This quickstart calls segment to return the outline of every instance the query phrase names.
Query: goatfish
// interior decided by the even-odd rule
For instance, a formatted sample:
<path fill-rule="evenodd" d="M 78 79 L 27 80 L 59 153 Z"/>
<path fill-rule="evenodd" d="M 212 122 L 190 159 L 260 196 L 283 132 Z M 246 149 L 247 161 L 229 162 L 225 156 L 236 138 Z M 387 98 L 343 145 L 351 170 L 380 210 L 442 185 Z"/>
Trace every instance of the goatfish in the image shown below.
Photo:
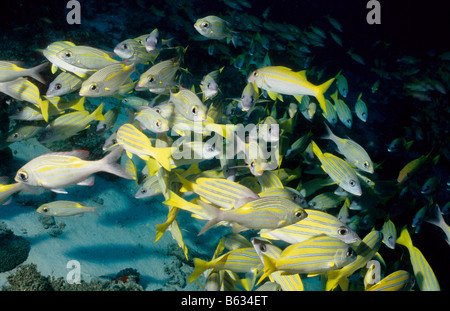
<path fill-rule="evenodd" d="M 209 39 L 218 40 L 227 39 L 227 44 L 231 40 L 235 48 L 237 45 L 237 39 L 236 37 L 237 33 L 231 29 L 230 23 L 216 16 L 212 15 L 211 16 L 207 16 L 199 19 L 195 22 L 194 27 L 201 35 Z"/>
<path fill-rule="evenodd" d="M 43 204 L 36 209 L 37 212 L 41 214 L 46 216 L 61 217 L 78 215 L 79 216 L 83 216 L 84 213 L 89 212 L 93 213 L 100 217 L 102 217 L 95 210 L 100 207 L 86 206 L 81 204 L 77 202 L 67 201 L 61 200 L 59 201 L 55 201 L 48 203 Z"/>
<path fill-rule="evenodd" d="M 411 264 L 413 268 L 415 279 L 420 290 L 423 291 L 440 291 L 440 286 L 438 281 L 431 267 L 426 259 L 418 248 L 414 246 L 409 233 L 406 227 L 404 227 L 401 232 L 397 240 L 397 244 L 405 246 L 409 251 Z"/>
<path fill-rule="evenodd" d="M 274 271 L 281 271 L 282 274 L 318 274 L 323 273 L 341 268 L 353 262 L 356 258 L 356 252 L 347 244 L 338 239 L 324 235 L 318 236 L 302 242 L 288 246 L 281 253 L 279 259 L 274 259 L 263 254 L 262 255 L 264 263 L 264 273 L 259 280 L 258 284 L 266 277 Z"/>
<path fill-rule="evenodd" d="M 119 61 L 113 59 L 114 53 L 105 51 L 100 49 L 88 46 L 72 46 L 60 51 L 56 53 L 56 58 L 59 58 L 58 66 L 63 69 L 74 73 L 83 78 L 92 73 L 109 65 L 119 63 Z"/>
<path fill-rule="evenodd" d="M 253 71 L 248 78 L 249 83 L 255 82 L 258 87 L 267 91 L 271 99 L 275 100 L 278 96 L 278 94 L 298 96 L 303 95 L 307 95 L 316 97 L 324 113 L 327 114 L 325 99 L 324 94 L 336 78 L 332 78 L 323 84 L 316 86 L 307 81 L 307 80 L 305 71 L 295 72 L 289 68 L 281 66 L 267 66 Z"/>
<path fill-rule="evenodd" d="M 313 151 L 316 156 L 322 164 L 321 168 L 327 173 L 330 178 L 346 191 L 358 196 L 362 195 L 362 191 L 358 177 L 353 170 L 353 168 L 345 161 L 336 156 L 329 153 L 323 153 L 314 141 L 311 141 Z"/>
<path fill-rule="evenodd" d="M 135 64 L 127 65 L 120 63 L 116 63 L 105 67 L 99 70 L 93 74 L 86 80 L 82 84 L 79 94 L 81 96 L 93 97 L 110 96 L 120 92 L 121 88 L 129 82 L 131 74 L 135 71 Z"/>
<path fill-rule="evenodd" d="M 359 236 L 345 224 L 337 219 L 336 217 L 328 213 L 318 210 L 306 209 L 308 216 L 300 222 L 270 231 L 266 231 L 259 234 L 262 238 L 281 240 L 291 244 L 295 244 L 309 239 L 312 237 L 325 234 L 326 235 L 337 238 L 348 244 L 360 241 Z"/>
<path fill-rule="evenodd" d="M 83 80 L 74 74 L 70 72 L 62 72 L 51 82 L 47 90 L 46 95 L 52 97 L 65 95 L 73 92 L 77 90 L 81 87 Z"/>
<path fill-rule="evenodd" d="M 31 68 L 23 68 L 19 66 L 20 62 L 8 61 L 0 61 L 0 82 L 4 82 L 16 80 L 18 78 L 27 76 L 32 78 L 44 84 L 46 83 L 44 77 L 39 73 L 50 64 L 47 62 L 44 63 Z"/>
<path fill-rule="evenodd" d="M 88 161 L 89 151 L 79 150 L 64 152 L 56 152 L 44 154 L 33 159 L 27 163 L 17 171 L 15 178 L 16 182 L 19 182 L 29 186 L 39 186 L 53 191 L 59 193 L 67 193 L 63 188 L 67 186 L 76 184 L 83 185 L 92 185 L 93 179 L 88 177 L 94 174 L 103 171 L 127 179 L 133 178 L 116 162 L 122 154 L 123 149 L 117 148 L 100 160 Z"/>
<path fill-rule="evenodd" d="M 346 139 L 336 136 L 326 124 L 325 125 L 328 134 L 320 138 L 327 139 L 333 141 L 337 146 L 340 153 L 344 156 L 346 161 L 355 166 L 361 170 L 372 174 L 374 171 L 374 167 L 372 161 L 370 157 L 363 147 L 354 141 L 350 139 Z"/>
<path fill-rule="evenodd" d="M 282 275 L 280 271 L 275 271 L 269 274 L 269 278 L 272 282 L 276 282 L 280 286 L 283 291 L 303 291 L 304 287 L 301 279 L 298 274 L 288 275 Z M 270 243 L 270 241 L 255 237 L 251 241 L 256 251 L 260 258 L 261 262 L 264 260 L 262 255 L 273 258 L 274 260 L 278 260 L 280 258 L 282 251 L 280 248 Z"/>
<path fill-rule="evenodd" d="M 105 119 L 102 113 L 103 103 L 102 103 L 91 113 L 85 110 L 67 113 L 55 119 L 45 128 L 38 141 L 42 143 L 48 143 L 61 140 L 66 139 L 72 136 L 89 127 L 90 123 L 95 120 L 104 121 Z"/>
<path fill-rule="evenodd" d="M 172 147 L 162 148 L 156 148 L 152 147 L 151 143 L 148 137 L 139 130 L 133 125 L 128 123 L 127 123 L 125 123 L 117 130 L 115 139 L 117 143 L 122 146 L 125 150 L 129 158 L 132 158 L 132 154 L 136 155 L 145 161 L 151 157 L 156 159 L 160 165 L 169 171 L 171 170 L 170 161 L 169 159 L 171 156 L 173 149 Z"/>

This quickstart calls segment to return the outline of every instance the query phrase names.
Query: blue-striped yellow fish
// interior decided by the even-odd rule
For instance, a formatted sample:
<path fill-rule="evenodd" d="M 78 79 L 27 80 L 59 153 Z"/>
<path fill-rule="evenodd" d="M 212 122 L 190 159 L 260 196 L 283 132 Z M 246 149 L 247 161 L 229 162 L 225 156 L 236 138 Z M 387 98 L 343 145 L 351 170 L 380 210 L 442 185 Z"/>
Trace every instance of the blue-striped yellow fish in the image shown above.
<path fill-rule="evenodd" d="M 46 216 L 61 217 L 78 215 L 82 215 L 87 212 L 93 213 L 100 217 L 96 210 L 100 206 L 87 206 L 77 202 L 61 200 L 59 201 L 55 201 L 43 204 L 39 206 L 36 210 L 39 213 Z"/>
<path fill-rule="evenodd" d="M 2 205 L 6 205 L 12 202 L 11 196 L 16 193 L 24 190 L 30 192 L 37 194 L 31 187 L 27 187 L 25 184 L 18 182 L 11 184 L 5 184 L 8 182 L 9 178 L 5 177 L 7 178 L 0 177 L 0 204 Z"/>
<path fill-rule="evenodd" d="M 51 71 L 54 75 L 58 69 L 61 63 L 63 66 L 65 63 L 64 61 L 57 57 L 57 53 L 68 48 L 74 47 L 76 45 L 75 44 L 69 41 L 56 41 L 58 42 L 54 42 L 49 45 L 42 51 L 45 58 L 49 60 L 52 64 Z M 81 76 L 85 79 L 86 75 L 84 72 Z"/>
<path fill-rule="evenodd" d="M 396 249 L 395 248 L 397 237 L 397 233 L 396 228 L 392 220 L 389 219 L 384 222 L 381 232 L 383 234 L 383 238 L 382 242 L 388 247 L 392 249 Z"/>
<path fill-rule="evenodd" d="M 336 89 L 336 92 L 331 95 L 331 97 L 334 101 L 335 104 L 334 107 L 336 111 L 337 115 L 339 119 L 347 128 L 351 129 L 353 123 L 353 119 L 351 111 L 347 104 L 342 100 L 338 98 L 338 92 Z"/>
<path fill-rule="evenodd" d="M 392 273 L 385 277 L 377 283 L 371 286 L 369 286 L 364 290 L 369 291 L 402 291 L 410 289 L 414 283 L 414 281 L 411 275 L 408 271 L 403 270 L 399 270 Z"/>
<path fill-rule="evenodd" d="M 24 68 L 20 67 L 20 62 L 4 61 L 0 61 L 0 82 L 4 82 L 16 80 L 18 78 L 27 76 L 32 78 L 44 84 L 46 83 L 44 77 L 39 73 L 49 65 L 48 61 L 44 63 L 31 68 Z"/>
<path fill-rule="evenodd" d="M 6 139 L 7 142 L 14 142 L 23 140 L 39 135 L 44 130 L 45 126 L 46 125 L 22 125 L 17 127 L 10 133 Z"/>
<path fill-rule="evenodd" d="M 167 92 L 175 83 L 176 74 L 180 67 L 179 61 L 178 61 L 173 58 L 159 62 L 152 66 L 146 71 L 140 75 L 138 84 L 137 85 L 137 90 L 142 89 L 153 89 L 166 88 Z"/>
<path fill-rule="evenodd" d="M 306 211 L 297 204 L 290 200 L 285 198 L 273 197 L 264 197 L 246 203 L 237 209 L 228 210 L 224 210 L 201 201 L 197 202 L 204 210 L 210 219 L 203 227 L 199 234 L 200 235 L 213 226 L 223 221 L 230 222 L 233 228 L 233 232 L 238 232 L 250 229 L 274 229 L 290 225 L 299 221 L 307 217 Z"/>
<path fill-rule="evenodd" d="M 48 113 L 48 102 L 41 99 L 39 88 L 34 84 L 30 81 L 25 78 L 17 78 L 16 80 L 4 82 L 0 82 L 0 92 L 4 93 L 9 96 L 18 100 L 28 102 L 34 105 L 41 110 L 42 115 L 45 121 L 48 121 L 49 116 Z"/>
<path fill-rule="evenodd" d="M 362 192 L 359 180 L 352 167 L 345 161 L 336 156 L 329 153 L 322 153 L 322 152 L 314 141 L 311 142 L 313 151 L 316 156 L 322 164 L 322 169 L 327 173 L 329 177 L 341 187 L 345 190 L 355 195 L 360 196 Z"/>
<path fill-rule="evenodd" d="M 189 283 L 193 281 L 199 277 L 205 270 L 212 269 L 213 271 L 222 270 L 228 270 L 239 273 L 244 273 L 249 272 L 253 269 L 262 267 L 262 264 L 258 255 L 256 251 L 252 246 L 247 248 L 242 248 L 233 250 L 213 259 L 209 262 L 202 260 L 198 258 L 194 258 L 194 263 L 195 267 L 193 272 L 188 278 Z"/>
<path fill-rule="evenodd" d="M 186 89 L 182 89 L 177 93 L 170 93 L 170 102 L 174 103 L 175 107 L 175 110 L 188 120 L 195 121 L 206 120 L 207 108 L 198 97 L 195 93 L 190 90 Z"/>
<path fill-rule="evenodd" d="M 340 239 L 345 243 L 350 244 L 359 241 L 360 239 L 356 233 L 345 224 L 337 219 L 336 217 L 328 213 L 318 210 L 306 209 L 307 217 L 301 221 L 294 224 L 273 230 L 261 232 L 260 236 L 264 238 L 271 239 L 281 240 L 291 244 L 295 244 L 319 235 L 326 235 Z"/>
<path fill-rule="evenodd" d="M 116 161 L 122 156 L 123 148 L 115 148 L 102 159 L 94 161 L 86 161 L 89 153 L 83 150 L 79 150 L 67 152 L 57 152 L 45 154 L 37 157 L 33 159 L 20 168 L 15 176 L 15 180 L 30 186 L 39 186 L 57 192 L 65 193 L 64 187 L 76 184 L 92 184 L 92 179 L 88 178 L 94 174 L 101 171 L 110 173 L 126 179 L 133 179 Z"/>
<path fill-rule="evenodd" d="M 83 79 L 74 74 L 70 72 L 62 72 L 50 83 L 46 93 L 47 96 L 61 96 L 66 94 L 71 93 L 79 89 L 82 85 Z"/>
<path fill-rule="evenodd" d="M 292 143 L 287 151 L 286 150 L 285 157 L 288 158 L 292 158 L 295 154 L 302 153 L 304 152 L 306 148 L 309 143 L 312 134 L 313 133 L 309 132 L 308 133 L 302 136 Z"/>
<path fill-rule="evenodd" d="M 247 187 L 236 182 L 221 178 L 197 178 L 195 182 L 191 182 L 184 178 L 178 175 L 181 182 L 182 182 L 183 186 L 180 190 L 181 192 L 192 191 L 207 201 L 225 209 L 239 208 L 247 202 L 252 200 L 259 199 L 259 196 Z"/>
<path fill-rule="evenodd" d="M 256 86 L 255 83 L 247 83 L 242 92 L 240 102 L 241 109 L 244 111 L 250 111 L 255 105 L 258 101 L 259 97 L 259 90 Z"/>
<path fill-rule="evenodd" d="M 319 194 L 313 198 L 308 202 L 309 206 L 314 209 L 323 210 L 337 207 L 341 202 L 345 200 L 345 197 L 334 194 L 334 192 L 325 192 L 320 194 Z"/>
<path fill-rule="evenodd" d="M 356 258 L 356 252 L 347 244 L 338 239 L 329 236 L 321 235 L 287 247 L 282 251 L 278 260 L 262 254 L 264 264 L 264 273 L 261 277 L 258 283 L 274 271 L 281 271 L 282 274 L 314 274 L 323 273 L 341 268 L 353 262 Z"/>
<path fill-rule="evenodd" d="M 162 167 L 169 171 L 171 170 L 170 162 L 169 158 L 170 158 L 173 150 L 174 149 L 170 147 L 164 148 L 158 148 L 152 147 L 150 139 L 133 125 L 129 123 L 126 123 L 121 126 L 117 130 L 115 139 L 119 145 L 121 145 L 125 150 L 129 158 L 132 158 L 133 154 L 143 159 L 143 160 L 147 160 L 151 157 L 156 159 Z"/>
<path fill-rule="evenodd" d="M 270 67 L 265 67 L 255 70 L 248 78 L 249 83 L 255 82 L 258 87 L 266 90 L 272 99 L 278 96 L 274 94 L 294 95 L 292 96 L 308 95 L 316 97 L 324 113 L 327 114 L 327 112 L 324 94 L 336 78 L 332 78 L 326 82 L 318 86 L 314 85 L 307 81 L 305 71 L 295 72 L 289 68 L 281 66 L 268 66 Z"/>
<path fill-rule="evenodd" d="M 327 114 L 323 113 L 324 118 L 332 125 L 334 126 L 337 124 L 338 120 L 337 111 L 336 113 L 335 107 L 327 98 L 326 100 Z"/>
<path fill-rule="evenodd" d="M 224 67 L 221 68 L 213 71 L 208 73 L 208 74 L 203 77 L 200 83 L 200 87 L 203 95 L 203 102 L 204 100 L 212 98 L 217 95 L 219 91 L 218 80 L 220 74 L 224 68 Z"/>
<path fill-rule="evenodd" d="M 111 96 L 115 94 L 120 93 L 121 87 L 130 83 L 130 75 L 134 72 L 135 68 L 135 64 L 126 65 L 121 63 L 116 63 L 107 66 L 97 71 L 93 74 L 86 80 L 82 84 L 79 94 L 81 96 L 94 97 Z"/>
<path fill-rule="evenodd" d="M 281 289 L 284 291 L 303 291 L 304 289 L 302 281 L 298 274 L 286 275 L 282 275 L 281 271 L 275 271 L 269 274 L 269 279 L 273 282 L 275 282 L 280 285 Z M 282 250 L 278 247 L 270 243 L 270 241 L 264 240 L 260 238 L 252 238 L 252 243 L 262 262 L 263 262 L 263 254 L 268 257 L 278 260 L 281 256 Z"/>
<path fill-rule="evenodd" d="M 102 103 L 91 113 L 85 110 L 72 112 L 62 115 L 55 119 L 45 128 L 38 141 L 42 143 L 48 143 L 61 140 L 66 139 L 72 136 L 89 127 L 90 123 L 95 120 L 104 121 L 105 119 L 102 113 L 103 103 Z"/>
<path fill-rule="evenodd" d="M 56 57 L 62 61 L 59 65 L 59 67 L 76 74 L 88 74 L 92 73 L 109 65 L 120 62 L 114 59 L 114 53 L 105 51 L 100 49 L 88 46 L 73 46 L 60 51 L 56 53 Z"/>
<path fill-rule="evenodd" d="M 209 39 L 220 40 L 227 39 L 227 42 L 231 41 L 236 48 L 237 42 L 236 37 L 237 33 L 231 29 L 230 23 L 226 21 L 219 17 L 212 15 L 198 19 L 195 23 L 194 27 L 201 35 Z"/>
<path fill-rule="evenodd" d="M 369 260 L 371 260 L 378 250 L 381 244 L 382 239 L 382 235 L 379 231 L 373 230 L 367 234 L 359 244 L 356 249 L 357 256 L 355 260 L 349 264 L 340 269 L 327 272 L 327 282 L 325 288 L 327 291 L 335 289 L 339 285 L 343 291 L 348 289 L 348 277 L 358 270 L 365 266 Z"/>
<path fill-rule="evenodd" d="M 159 113 L 154 109 L 149 108 L 151 107 L 146 107 L 135 114 L 135 120 L 138 121 L 142 129 L 146 129 L 154 133 L 160 133 L 169 131 L 170 127 L 169 125 L 169 121 L 166 119 Z"/>
<path fill-rule="evenodd" d="M 148 64 L 150 62 L 154 62 L 159 53 L 150 53 L 146 50 L 144 46 L 134 39 L 127 39 L 117 44 L 114 49 L 114 53 L 118 55 L 121 58 L 134 63 Z"/>
<path fill-rule="evenodd" d="M 325 125 L 328 133 L 320 138 L 327 139 L 333 141 L 337 146 L 340 153 L 345 157 L 346 161 L 355 166 L 359 169 L 369 173 L 374 173 L 374 168 L 373 163 L 365 149 L 360 145 L 354 141 L 350 139 L 341 138 L 335 135 L 327 125 Z"/>
<path fill-rule="evenodd" d="M 362 95 L 362 93 L 360 93 L 357 99 L 355 106 L 355 112 L 358 118 L 364 122 L 366 122 L 368 117 L 368 109 L 366 103 L 361 99 Z"/>
<path fill-rule="evenodd" d="M 413 243 L 407 228 L 405 226 L 401 232 L 397 240 L 397 244 L 405 246 L 409 251 L 411 264 L 413 268 L 414 272 L 415 279 L 418 286 L 421 291 L 440 291 L 440 286 L 438 281 L 431 267 L 426 259 L 419 249 L 413 245 Z"/>
<path fill-rule="evenodd" d="M 337 76 L 336 81 L 336 85 L 340 95 L 346 98 L 348 94 L 348 84 L 347 80 L 344 75 L 343 76 L 340 72 Z"/>

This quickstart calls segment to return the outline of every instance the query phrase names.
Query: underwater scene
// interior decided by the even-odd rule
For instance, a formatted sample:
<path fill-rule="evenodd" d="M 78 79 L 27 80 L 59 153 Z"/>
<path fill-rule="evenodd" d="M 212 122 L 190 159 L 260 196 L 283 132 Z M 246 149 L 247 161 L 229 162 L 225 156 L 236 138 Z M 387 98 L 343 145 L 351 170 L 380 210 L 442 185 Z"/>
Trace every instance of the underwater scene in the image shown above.
<path fill-rule="evenodd" d="M 438 1 L 394 3 L 382 0 L 338 1 L 199 0 L 57 1 L 42 0 L 1 4 L 0 77 L 0 285 L 2 291 L 421 291 L 450 290 L 450 178 L 449 93 L 450 79 L 449 3 Z"/>

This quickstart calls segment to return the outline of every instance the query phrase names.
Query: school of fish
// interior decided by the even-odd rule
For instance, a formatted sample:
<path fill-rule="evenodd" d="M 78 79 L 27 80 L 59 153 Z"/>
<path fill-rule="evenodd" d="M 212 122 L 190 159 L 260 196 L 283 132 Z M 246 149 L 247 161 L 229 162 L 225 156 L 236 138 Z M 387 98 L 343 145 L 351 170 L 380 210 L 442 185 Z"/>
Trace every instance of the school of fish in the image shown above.
<path fill-rule="evenodd" d="M 0 202 L 6 206 L 13 197 L 23 191 L 38 194 L 41 189 L 67 194 L 66 187 L 93 186 L 96 172 L 105 172 L 131 181 L 128 186 L 136 188 L 135 200 L 162 197 L 167 210 L 167 220 L 156 228 L 155 244 L 168 230 L 188 260 L 193 260 L 183 240 L 182 224 L 177 221 L 178 212 L 188 212 L 202 226 L 197 235 L 208 234 L 217 240 L 217 248 L 210 259 L 193 258 L 194 269 L 187 282 L 196 282 L 206 290 L 250 290 L 275 288 L 282 291 L 305 290 L 302 279 L 319 276 L 323 290 L 440 290 L 439 280 L 423 253 L 413 243 L 424 221 L 437 226 L 446 236 L 435 235 L 434 239 L 445 239 L 450 245 L 450 230 L 444 219 L 449 212 L 449 202 L 433 198 L 437 191 L 450 191 L 450 176 L 431 176 L 426 180 L 415 179 L 416 175 L 437 165 L 444 150 L 432 147 L 428 153 L 411 157 L 408 152 L 414 148 L 414 141 L 424 141 L 421 125 L 425 116 L 420 116 L 404 137 L 393 138 L 387 146 L 374 146 L 354 130 L 356 122 L 366 123 L 372 116 L 368 108 L 377 109 L 372 100 L 387 79 L 383 63 L 370 69 L 380 77 L 369 90 L 359 88 L 346 73 L 346 68 L 333 73 L 314 62 L 314 51 L 331 44 L 338 50 L 349 47 L 339 34 L 344 31 L 339 21 L 327 15 L 319 26 L 312 25 L 303 30 L 294 25 L 271 22 L 267 17 L 270 11 L 266 10 L 260 18 L 250 15 L 239 23 L 234 13 L 203 16 L 191 25 L 197 34 L 185 42 L 178 42 L 158 28 L 126 38 L 108 50 L 64 40 L 49 43 L 42 51 L 42 63 L 32 66 L 13 60 L 0 60 L 0 92 L 13 99 L 10 118 L 17 125 L 3 139 L 2 146 L 32 138 L 51 148 L 53 142 L 82 138 L 92 125 L 103 139 L 104 157 L 90 160 L 88 150 L 63 150 L 40 155 L 22 166 L 12 178 L 1 177 Z M 446 94 L 449 84 L 450 56 L 448 52 L 439 56 L 443 64 L 432 80 L 422 81 L 411 79 L 404 86 L 405 94 L 415 101 L 426 102 Z M 35 207 L 37 212 L 47 216 L 64 217 L 93 213 L 101 217 L 102 208 L 69 201 L 53 201 Z M 379 178 L 378 173 L 389 159 L 372 159 L 369 150 L 384 148 L 390 155 L 403 152 L 402 167 L 391 180 Z M 199 75 L 195 68 L 185 68 L 186 60 L 195 56 L 192 49 L 199 49 L 219 63 Z M 410 191 L 418 195 L 405 206 L 416 215 L 406 221 L 393 205 Z M 241 96 L 226 94 L 221 90 L 227 72 L 237 72 L 242 79 L 232 83 Z M 106 112 L 104 102 L 89 111 L 85 105 L 95 96 L 115 105 Z M 347 54 L 357 66 L 368 66 L 360 55 L 348 48 Z M 223 0 L 225 4 L 236 10 L 245 10 L 251 3 Z M 393 264 L 387 264 L 382 256 L 398 248 L 402 249 Z M 283 51 L 290 61 L 272 60 L 270 54 Z M 270 159 L 261 155 L 261 143 L 272 146 Z M 404 57 L 396 62 L 413 67 L 420 61 Z M 238 137 L 239 129 L 252 124 L 258 129 Z M 218 225 L 230 231 L 223 236 L 216 234 Z M 119 114 L 127 115 L 127 122 L 117 123 Z M 47 86 L 44 72 L 53 79 Z"/>

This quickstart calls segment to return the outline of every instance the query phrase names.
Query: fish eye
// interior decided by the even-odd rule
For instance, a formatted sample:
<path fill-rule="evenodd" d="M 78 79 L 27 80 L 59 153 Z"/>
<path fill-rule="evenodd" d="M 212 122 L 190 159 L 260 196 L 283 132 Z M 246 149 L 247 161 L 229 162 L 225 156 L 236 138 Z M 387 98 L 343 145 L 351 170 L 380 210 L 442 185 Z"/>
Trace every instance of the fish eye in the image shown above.
<path fill-rule="evenodd" d="M 128 49 L 128 45 L 126 44 L 122 44 L 122 48 L 124 49 Z"/>
<path fill-rule="evenodd" d="M 363 163 L 364 168 L 368 168 L 370 166 L 368 162 L 369 161 L 367 161 Z"/>
<path fill-rule="evenodd" d="M 352 248 L 350 246 L 347 250 L 346 255 L 346 257 L 351 257 L 352 256 L 354 252 Z"/>
<path fill-rule="evenodd" d="M 347 235 L 348 231 L 348 229 L 344 227 L 340 227 L 337 232 L 339 236 L 343 236 Z"/>
<path fill-rule="evenodd" d="M 256 76 L 254 77 L 258 76 L 258 72 L 256 71 L 254 71 L 253 74 L 253 76 Z"/>
<path fill-rule="evenodd" d="M 266 252 L 267 250 L 266 244 L 265 243 L 261 243 L 263 244 L 260 244 L 259 248 L 262 252 Z"/>
<path fill-rule="evenodd" d="M 112 141 L 112 144 L 116 144 L 117 142 L 117 140 L 116 139 L 112 139 L 111 143 Z"/>
<path fill-rule="evenodd" d="M 198 112 L 198 110 L 197 106 L 193 106 L 191 112 L 192 110 L 193 115 L 196 116 Z"/>
<path fill-rule="evenodd" d="M 299 218 L 303 216 L 303 212 L 302 211 L 298 211 L 295 213 L 295 217 Z"/>
<path fill-rule="evenodd" d="M 252 161 L 250 165 L 253 169 L 254 168 L 256 163 L 254 162 L 256 161 Z"/>
<path fill-rule="evenodd" d="M 161 109 L 158 107 L 154 107 L 154 109 L 157 113 L 161 113 Z"/>
<path fill-rule="evenodd" d="M 146 193 L 147 191 L 144 187 L 142 190 L 141 188 L 141 193 Z"/>
<path fill-rule="evenodd" d="M 317 203 L 316 202 L 312 202 L 308 205 L 315 207 Z"/>
<path fill-rule="evenodd" d="M 210 146 L 206 147 L 207 152 L 213 152 L 214 150 L 213 146 L 209 145 Z"/>
<path fill-rule="evenodd" d="M 49 211 L 49 210 L 47 206 L 44 206 L 41 210 L 46 213 Z"/>
<path fill-rule="evenodd" d="M 16 139 L 20 136 L 19 135 L 18 133 L 14 133 L 12 136 L 12 138 Z"/>
<path fill-rule="evenodd" d="M 162 123 L 160 120 L 156 120 L 155 124 L 157 128 L 158 126 L 158 128 L 161 127 Z"/>
<path fill-rule="evenodd" d="M 55 89 L 58 90 L 60 90 L 62 88 L 62 84 L 59 83 L 55 85 Z"/>
<path fill-rule="evenodd" d="M 149 76 L 148 81 L 149 82 L 151 83 L 154 82 L 154 77 L 153 76 Z"/>
<path fill-rule="evenodd" d="M 19 171 L 17 175 L 20 180 L 24 182 L 27 182 L 28 180 L 28 176 L 27 172 L 23 171 Z"/>
<path fill-rule="evenodd" d="M 94 83 L 95 84 L 91 84 L 89 88 L 91 89 L 89 90 L 95 91 L 97 89 L 97 85 Z"/>
<path fill-rule="evenodd" d="M 352 179 L 352 180 L 349 181 L 349 185 L 352 187 L 355 187 L 356 185 L 356 181 Z"/>
<path fill-rule="evenodd" d="M 64 53 L 64 55 L 67 59 L 68 58 L 72 57 L 72 53 L 69 51 L 68 51 Z"/>
<path fill-rule="evenodd" d="M 209 27 L 209 23 L 207 22 L 203 22 L 201 25 L 202 28 L 206 28 Z"/>

